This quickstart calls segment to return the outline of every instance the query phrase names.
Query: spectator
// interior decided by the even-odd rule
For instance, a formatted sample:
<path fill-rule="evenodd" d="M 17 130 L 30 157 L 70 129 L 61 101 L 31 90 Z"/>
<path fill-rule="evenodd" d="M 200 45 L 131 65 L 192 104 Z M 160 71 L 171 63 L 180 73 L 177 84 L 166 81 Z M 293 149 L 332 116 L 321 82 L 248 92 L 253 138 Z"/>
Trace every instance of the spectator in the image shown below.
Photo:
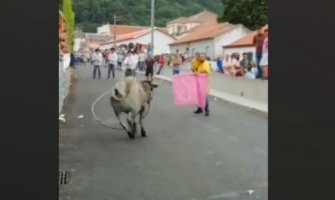
<path fill-rule="evenodd" d="M 243 53 L 243 55 L 242 53 L 243 57 L 240 63 L 240 65 L 243 69 L 243 70 L 245 73 L 249 71 L 248 70 L 250 66 L 250 61 L 248 57 L 247 53 Z"/>
<path fill-rule="evenodd" d="M 262 78 L 262 71 L 260 67 L 260 61 L 262 57 L 263 44 L 264 40 L 264 34 L 262 32 L 261 27 L 258 31 L 257 35 L 253 38 L 253 44 L 255 45 L 256 49 L 256 64 L 258 69 L 258 73 L 257 78 Z"/>
<path fill-rule="evenodd" d="M 103 63 L 103 57 L 99 49 L 96 49 L 94 53 L 92 55 L 92 62 L 94 67 L 93 74 L 93 79 L 95 79 L 96 75 L 97 70 L 98 72 L 99 79 L 101 79 L 101 73 L 100 68 Z"/>
<path fill-rule="evenodd" d="M 138 56 L 139 61 L 138 66 L 139 66 L 139 70 L 142 71 L 144 70 L 145 60 L 145 55 L 143 51 L 141 49 L 140 52 Z"/>
<path fill-rule="evenodd" d="M 201 53 L 197 59 L 198 61 L 194 66 L 194 72 L 195 74 L 199 74 L 203 73 L 208 75 L 209 77 L 210 73 L 210 66 L 208 62 L 204 53 Z M 208 100 L 208 96 L 207 94 L 206 101 L 206 105 L 204 109 L 205 111 L 205 116 L 209 116 L 209 107 Z M 196 111 L 193 112 L 196 114 L 204 113 L 203 112 L 203 108 L 199 107 L 198 107 Z M 208 93 L 209 91 L 209 85 L 208 87 Z"/>
<path fill-rule="evenodd" d="M 235 57 L 235 59 L 233 63 L 234 65 L 233 64 L 235 72 L 234 75 L 236 77 L 242 77 L 244 75 L 244 71 L 242 66 L 241 68 L 240 61 L 240 55 L 236 53 L 234 57 Z"/>
<path fill-rule="evenodd" d="M 244 77 L 250 79 L 256 79 L 256 77 L 258 73 L 257 65 L 256 65 L 255 61 L 251 61 L 253 62 L 250 62 L 250 65 L 247 72 Z"/>
<path fill-rule="evenodd" d="M 76 59 L 74 53 L 71 53 L 70 56 L 70 67 L 75 69 L 76 68 L 75 65 L 75 61 Z"/>
<path fill-rule="evenodd" d="M 180 66 L 182 62 L 182 60 L 181 56 L 177 53 L 175 55 L 174 53 L 172 59 L 173 71 L 173 75 L 176 75 L 180 73 Z"/>
<path fill-rule="evenodd" d="M 216 63 L 217 65 L 218 70 L 219 68 L 219 72 L 224 73 L 223 66 L 223 61 L 220 55 L 217 59 Z"/>
<path fill-rule="evenodd" d="M 121 70 L 123 60 L 124 56 L 123 56 L 122 52 L 118 52 L 118 59 L 117 57 L 118 64 L 117 69 L 120 69 Z"/>
<path fill-rule="evenodd" d="M 160 74 L 162 69 L 163 69 L 165 62 L 165 58 L 163 52 L 159 57 L 158 64 L 159 62 L 159 69 L 157 73 L 155 74 L 159 75 Z"/>
<path fill-rule="evenodd" d="M 199 58 L 200 54 L 197 52 L 196 51 L 195 56 L 191 62 L 191 69 L 193 73 L 196 69 L 199 63 Z"/>
<path fill-rule="evenodd" d="M 109 49 L 111 50 L 111 51 L 108 56 L 108 72 L 107 79 L 111 78 L 110 77 L 110 73 L 112 72 L 113 78 L 114 80 L 115 76 L 115 67 L 117 64 L 117 55 L 114 48 Z"/>
<path fill-rule="evenodd" d="M 102 54 L 104 59 L 103 59 L 105 64 L 104 65 L 106 69 L 109 65 L 108 59 L 109 57 L 109 52 L 106 48 L 103 53 L 104 54 Z"/>
<path fill-rule="evenodd" d="M 146 66 L 145 77 L 146 75 L 146 80 L 152 82 L 153 80 L 154 73 L 154 69 L 153 69 L 155 61 L 154 60 L 152 55 L 150 54 L 148 54 L 148 56 L 145 62 Z"/>
<path fill-rule="evenodd" d="M 265 30 L 264 31 L 264 40 L 262 50 L 262 58 L 260 64 L 260 65 L 262 69 L 262 76 L 263 74 L 262 78 L 265 80 L 269 79 L 268 78 L 268 29 L 267 29 Z"/>
<path fill-rule="evenodd" d="M 125 63 L 127 67 L 126 72 L 126 76 L 132 76 L 136 77 L 136 69 L 138 62 L 138 56 L 135 51 L 129 51 L 129 55 L 126 57 L 125 62 Z"/>

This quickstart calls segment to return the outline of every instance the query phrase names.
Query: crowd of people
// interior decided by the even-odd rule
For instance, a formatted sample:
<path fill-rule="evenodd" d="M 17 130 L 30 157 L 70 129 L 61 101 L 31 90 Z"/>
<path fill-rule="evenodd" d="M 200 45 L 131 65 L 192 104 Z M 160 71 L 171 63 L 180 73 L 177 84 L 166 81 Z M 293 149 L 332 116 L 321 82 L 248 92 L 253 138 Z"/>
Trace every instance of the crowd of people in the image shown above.
<path fill-rule="evenodd" d="M 172 74 L 175 75 L 180 73 L 181 65 L 195 59 L 198 55 L 192 58 L 185 53 L 180 53 L 178 49 L 173 53 L 168 52 L 153 56 L 150 52 L 143 50 L 140 45 L 136 45 L 133 49 L 126 46 L 102 50 L 98 49 L 92 50 L 86 59 L 93 65 L 93 80 L 97 77 L 101 79 L 101 67 L 105 67 L 107 70 L 107 80 L 111 77 L 115 78 L 115 69 L 120 69 L 125 66 L 125 74 L 136 76 L 136 72 L 137 70 L 145 72 L 147 80 L 152 81 L 153 74 L 160 75 L 166 66 L 167 67 L 172 68 Z M 244 77 L 250 79 L 259 79 L 268 80 L 268 29 L 263 30 L 259 29 L 257 34 L 253 37 L 253 44 L 255 45 L 256 53 L 254 61 L 246 52 L 241 55 L 234 53 L 230 55 L 227 54 L 216 59 L 216 65 L 218 72 L 236 77 Z M 85 59 L 84 56 L 76 56 L 72 53 L 71 58 L 71 67 L 75 67 L 75 63 L 84 63 Z M 206 55 L 204 55 L 206 60 L 209 61 Z M 208 62 L 212 70 L 211 62 Z"/>
<path fill-rule="evenodd" d="M 93 72 L 92 77 L 93 79 L 97 78 L 101 79 L 101 69 L 102 67 L 106 68 L 107 73 L 106 78 L 115 78 L 115 69 L 121 70 L 123 66 L 125 69 L 125 76 L 136 76 L 136 70 L 145 72 L 146 78 L 148 81 L 152 81 L 154 74 L 159 75 L 165 67 L 169 67 L 173 69 L 173 75 L 179 74 L 181 65 L 183 61 L 183 56 L 178 50 L 174 53 L 167 52 L 156 56 L 146 52 L 139 46 L 135 46 L 135 48 L 122 47 L 120 48 L 113 48 L 102 50 L 98 48 L 91 51 L 87 60 L 84 59 L 84 56 L 77 54 L 72 53 L 70 67 L 76 68 L 76 65 L 88 62 L 93 66 L 92 70 Z M 155 71 L 155 64 L 158 67 Z"/>
<path fill-rule="evenodd" d="M 259 79 L 268 80 L 268 29 L 263 30 L 259 29 L 257 34 L 253 39 L 253 44 L 255 45 L 256 51 L 255 60 L 249 57 L 247 52 L 245 52 L 241 55 L 234 53 L 230 55 L 225 55 L 225 58 L 219 57 L 216 60 L 216 65 L 219 72 L 233 76 L 238 77 L 245 77 L 251 79 Z"/>

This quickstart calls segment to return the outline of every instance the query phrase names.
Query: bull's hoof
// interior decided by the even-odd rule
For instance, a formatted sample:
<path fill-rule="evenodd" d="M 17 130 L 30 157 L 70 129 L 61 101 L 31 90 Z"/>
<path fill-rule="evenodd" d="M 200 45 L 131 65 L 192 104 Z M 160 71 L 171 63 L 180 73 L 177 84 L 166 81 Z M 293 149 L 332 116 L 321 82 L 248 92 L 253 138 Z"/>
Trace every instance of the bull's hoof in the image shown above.
<path fill-rule="evenodd" d="M 142 127 L 141 129 L 141 136 L 143 137 L 147 137 L 146 132 Z"/>
<path fill-rule="evenodd" d="M 134 139 L 135 137 L 135 135 L 130 132 L 127 132 L 130 139 Z"/>

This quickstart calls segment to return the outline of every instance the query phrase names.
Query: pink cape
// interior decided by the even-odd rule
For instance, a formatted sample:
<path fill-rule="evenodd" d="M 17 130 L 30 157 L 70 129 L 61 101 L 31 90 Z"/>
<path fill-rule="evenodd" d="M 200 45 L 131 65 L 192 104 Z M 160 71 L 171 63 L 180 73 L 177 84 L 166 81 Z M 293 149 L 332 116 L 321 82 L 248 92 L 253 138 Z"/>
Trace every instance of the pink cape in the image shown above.
<path fill-rule="evenodd" d="M 181 74 L 173 76 L 172 81 L 172 87 L 174 96 L 175 104 L 178 105 L 196 105 L 203 108 L 206 104 L 206 99 L 208 87 L 208 75 L 204 74 L 195 75 L 191 73 L 186 73 L 188 74 Z"/>

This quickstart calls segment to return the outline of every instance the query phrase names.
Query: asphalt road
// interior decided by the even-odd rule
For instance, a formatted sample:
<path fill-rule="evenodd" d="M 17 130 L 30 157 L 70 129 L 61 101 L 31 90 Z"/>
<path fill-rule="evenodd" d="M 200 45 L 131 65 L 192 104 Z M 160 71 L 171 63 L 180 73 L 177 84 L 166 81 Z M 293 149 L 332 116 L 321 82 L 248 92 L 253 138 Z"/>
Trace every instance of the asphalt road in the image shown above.
<path fill-rule="evenodd" d="M 106 71 L 102 69 L 102 79 L 91 80 L 92 67 L 82 66 L 77 70 L 78 79 L 64 106 L 66 124 L 60 123 L 59 158 L 59 169 L 70 172 L 70 182 L 59 187 L 59 200 L 199 200 L 214 199 L 245 200 L 254 199 L 267 200 L 268 157 L 267 148 L 268 131 L 267 124 L 267 118 L 257 115 L 237 106 L 210 99 L 210 106 L 211 116 L 195 115 L 193 106 L 178 106 L 174 105 L 170 82 L 162 82 L 155 92 L 151 111 L 144 122 L 148 137 L 141 138 L 139 132 L 135 140 L 130 140 L 125 132 L 116 130 L 107 129 L 96 122 L 91 113 L 91 105 L 94 100 L 112 87 L 115 81 L 106 79 Z M 110 125 L 119 127 L 109 104 L 107 96 L 97 103 L 95 107 L 95 113 L 101 120 Z M 77 117 L 83 114 L 83 118 Z"/>

